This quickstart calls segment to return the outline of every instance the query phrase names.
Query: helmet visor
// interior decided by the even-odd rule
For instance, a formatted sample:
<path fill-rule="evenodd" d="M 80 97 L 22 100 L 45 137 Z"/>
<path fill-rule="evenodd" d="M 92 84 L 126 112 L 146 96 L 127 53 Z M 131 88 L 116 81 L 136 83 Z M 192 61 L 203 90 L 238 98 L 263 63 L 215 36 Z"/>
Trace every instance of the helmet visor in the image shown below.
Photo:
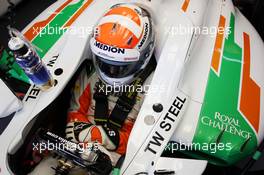
<path fill-rule="evenodd" d="M 102 73 L 111 78 L 121 78 L 126 77 L 136 72 L 140 67 L 138 63 L 139 62 L 129 62 L 123 63 L 125 62 L 120 62 L 110 61 L 96 55 L 95 56 L 94 61 L 95 65 Z"/>

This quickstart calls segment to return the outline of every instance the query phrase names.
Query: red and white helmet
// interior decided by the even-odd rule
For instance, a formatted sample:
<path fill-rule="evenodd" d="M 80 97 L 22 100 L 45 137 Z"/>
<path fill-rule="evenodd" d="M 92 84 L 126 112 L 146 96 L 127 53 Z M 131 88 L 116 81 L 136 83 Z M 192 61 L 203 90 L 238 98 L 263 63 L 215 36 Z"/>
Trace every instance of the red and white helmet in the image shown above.
<path fill-rule="evenodd" d="M 110 8 L 100 19 L 94 31 L 93 37 L 91 38 L 90 43 L 91 49 L 93 53 L 93 59 L 96 70 L 100 78 L 106 83 L 110 85 L 118 84 L 119 85 L 129 84 L 136 78 L 148 63 L 153 53 L 155 41 L 155 33 L 153 28 L 153 24 L 150 13 L 145 9 L 134 4 L 126 4 L 118 4 Z"/>

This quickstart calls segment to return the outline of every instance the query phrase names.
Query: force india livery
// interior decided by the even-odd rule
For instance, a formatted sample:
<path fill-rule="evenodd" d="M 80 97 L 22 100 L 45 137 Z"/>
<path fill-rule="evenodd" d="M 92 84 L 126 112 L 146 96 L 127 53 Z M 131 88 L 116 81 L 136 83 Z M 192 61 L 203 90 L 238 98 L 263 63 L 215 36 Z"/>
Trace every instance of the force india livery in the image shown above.
<path fill-rule="evenodd" d="M 207 163 L 223 166 L 232 165 L 254 153 L 263 139 L 264 129 L 264 98 L 263 94 L 264 82 L 264 62 L 262 58 L 264 54 L 264 47 L 263 42 L 257 32 L 248 21 L 233 5 L 231 0 L 162 0 L 156 1 L 132 0 L 128 1 L 116 0 L 107 1 L 93 0 L 62 0 L 54 3 L 25 28 L 22 32 L 27 39 L 36 47 L 39 55 L 46 64 L 56 82 L 55 86 L 47 91 L 41 91 L 38 87 L 31 85 L 22 101 L 22 105 L 9 93 L 5 93 L 1 97 L 1 111 L 8 111 L 11 105 L 20 106 L 21 109 L 13 114 L 13 118 L 0 136 L 1 140 L 0 146 L 1 150 L 0 155 L 1 174 L 19 174 L 24 167 L 20 164 L 25 158 L 24 154 L 31 150 L 31 141 L 37 129 L 52 125 L 64 127 L 64 122 L 55 124 L 60 114 L 52 116 L 45 109 L 56 108 L 54 101 L 59 98 L 81 65 L 92 57 L 89 47 L 92 30 L 99 18 L 113 5 L 126 2 L 137 3 L 150 11 L 154 19 L 156 38 L 156 43 L 154 55 L 157 61 L 157 65 L 148 91 L 130 136 L 124 161 L 120 169 L 120 173 L 129 175 L 140 174 L 156 174 L 162 170 L 170 170 L 176 174 L 202 174 L 206 167 Z M 164 157 L 160 154 L 166 152 L 172 155 L 176 148 L 186 148 L 180 151 L 189 158 L 178 158 L 174 156 Z M 12 76 L 24 82 L 29 83 L 28 79 L 22 71 L 9 70 Z M 100 43 L 96 43 L 97 48 L 114 52 L 125 52 L 114 48 L 108 48 Z M 7 86 L 1 85 L 4 93 Z M 145 31 L 150 30 L 148 24 Z M 6 103 L 8 98 L 12 102 Z M 7 113 L 0 114 L 5 117 Z"/>

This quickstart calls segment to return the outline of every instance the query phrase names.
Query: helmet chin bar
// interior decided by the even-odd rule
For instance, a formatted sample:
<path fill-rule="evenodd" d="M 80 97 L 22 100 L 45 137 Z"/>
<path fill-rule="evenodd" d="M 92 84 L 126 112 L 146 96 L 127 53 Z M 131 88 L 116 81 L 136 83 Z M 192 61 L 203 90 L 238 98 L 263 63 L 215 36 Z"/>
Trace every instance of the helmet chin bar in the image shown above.
<path fill-rule="evenodd" d="M 129 76 L 127 76 L 123 78 L 112 78 L 107 76 L 102 72 L 98 69 L 97 72 L 99 76 L 99 77 L 106 85 L 114 87 L 123 86 L 128 85 L 134 81 L 136 77 L 134 75 L 136 74 L 132 74 Z"/>

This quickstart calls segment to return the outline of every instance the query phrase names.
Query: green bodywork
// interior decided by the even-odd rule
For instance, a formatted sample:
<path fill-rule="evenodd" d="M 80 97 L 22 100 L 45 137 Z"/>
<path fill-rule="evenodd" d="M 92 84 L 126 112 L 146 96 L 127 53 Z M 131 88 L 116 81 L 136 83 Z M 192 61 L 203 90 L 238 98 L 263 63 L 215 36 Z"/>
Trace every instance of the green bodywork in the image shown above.
<path fill-rule="evenodd" d="M 233 14 L 231 14 L 230 25 L 231 32 L 225 40 L 224 44 L 222 60 L 219 75 L 216 74 L 213 69 L 210 70 L 208 82 L 204 99 L 201 110 L 198 124 L 193 142 L 193 143 L 202 145 L 207 144 L 213 145 L 210 150 L 202 149 L 188 153 L 197 158 L 204 159 L 208 159 L 210 163 L 221 165 L 228 165 L 233 164 L 247 156 L 253 152 L 257 146 L 257 139 L 254 131 L 245 119 L 239 110 L 240 87 L 241 75 L 243 61 L 242 56 L 243 56 L 242 49 L 239 45 L 235 43 L 234 34 L 235 36 L 235 18 Z"/>

